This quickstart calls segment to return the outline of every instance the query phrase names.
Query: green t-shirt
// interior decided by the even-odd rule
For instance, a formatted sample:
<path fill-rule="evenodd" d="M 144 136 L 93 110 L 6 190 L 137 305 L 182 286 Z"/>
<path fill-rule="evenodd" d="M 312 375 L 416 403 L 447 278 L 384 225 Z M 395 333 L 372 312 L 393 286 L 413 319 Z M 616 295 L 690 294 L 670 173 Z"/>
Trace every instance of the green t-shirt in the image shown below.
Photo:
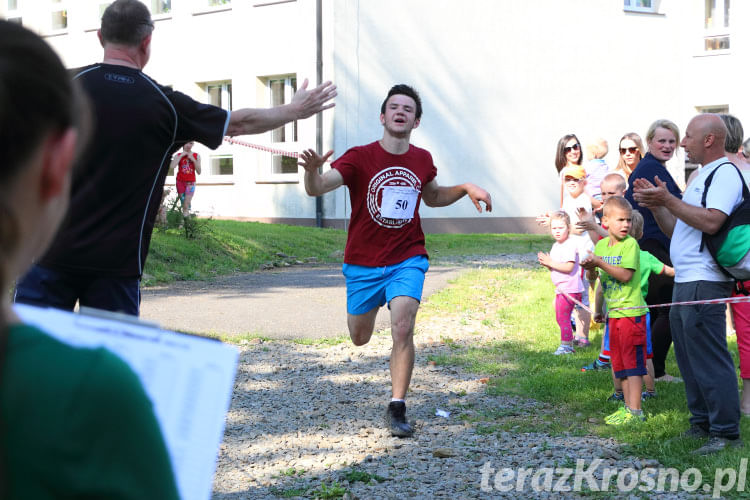
<path fill-rule="evenodd" d="M 641 281 L 640 283 L 642 296 L 645 298 L 647 296 L 649 287 L 649 278 L 651 274 L 661 274 L 664 268 L 665 264 L 663 263 L 650 253 L 647 251 L 640 250 L 640 261 Z"/>
<path fill-rule="evenodd" d="M 600 280 L 609 317 L 615 318 L 620 317 L 634 317 L 646 314 L 647 309 L 612 310 L 617 308 L 626 307 L 645 306 L 645 302 L 641 293 L 640 253 L 639 246 L 634 238 L 627 236 L 626 238 L 609 247 L 610 237 L 605 237 L 597 243 L 594 253 L 608 263 L 615 266 L 633 270 L 634 272 L 630 280 L 624 283 L 618 281 L 600 269 Z"/>
<path fill-rule="evenodd" d="M 162 434 L 150 401 L 137 376 L 127 364 L 108 350 L 79 348 L 65 344 L 29 325 L 14 325 L 5 331 L 9 334 L 7 357 L 0 384 L 0 431 L 7 475 L 9 500 L 40 500 L 66 498 L 101 498 L 125 500 L 162 499 L 179 499 L 174 476 Z"/>

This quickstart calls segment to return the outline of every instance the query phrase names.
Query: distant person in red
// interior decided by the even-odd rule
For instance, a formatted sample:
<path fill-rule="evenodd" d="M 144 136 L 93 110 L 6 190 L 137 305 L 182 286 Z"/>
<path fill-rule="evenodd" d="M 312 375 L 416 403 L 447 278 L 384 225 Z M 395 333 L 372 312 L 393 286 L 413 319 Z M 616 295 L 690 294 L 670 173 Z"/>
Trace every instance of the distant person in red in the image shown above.
<path fill-rule="evenodd" d="M 195 141 L 191 141 L 184 144 L 181 152 L 176 153 L 171 162 L 170 169 L 177 168 L 176 175 L 176 186 L 178 195 L 181 202 L 183 216 L 187 217 L 189 215 L 192 199 L 195 193 L 196 175 L 201 173 L 201 162 L 199 154 L 191 151 Z"/>
<path fill-rule="evenodd" d="M 480 213 L 484 209 L 479 202 L 484 202 L 487 212 L 491 211 L 491 199 L 489 193 L 476 185 L 468 183 L 448 187 L 438 185 L 436 180 L 437 170 L 429 152 L 410 144 L 410 133 L 419 125 L 422 112 L 421 101 L 416 91 L 407 85 L 393 86 L 381 106 L 380 121 L 384 129 L 382 139 L 363 146 L 353 147 L 332 163 L 332 168 L 321 175 L 319 169 L 334 151 L 321 156 L 311 149 L 302 152 L 300 165 L 305 168 L 305 189 L 310 196 L 318 196 L 344 185 L 349 188 L 352 212 L 342 271 L 346 279 L 348 324 L 351 340 L 358 346 L 368 343 L 372 335 L 378 309 L 387 303 L 391 313 L 391 332 L 393 344 L 390 360 L 392 395 L 386 414 L 387 427 L 393 436 L 407 437 L 412 435 L 413 429 L 406 419 L 405 398 L 412 374 L 415 355 L 413 336 L 416 315 L 420 303 L 425 274 L 429 266 L 419 214 L 420 201 L 431 207 L 447 206 L 468 195 Z"/>

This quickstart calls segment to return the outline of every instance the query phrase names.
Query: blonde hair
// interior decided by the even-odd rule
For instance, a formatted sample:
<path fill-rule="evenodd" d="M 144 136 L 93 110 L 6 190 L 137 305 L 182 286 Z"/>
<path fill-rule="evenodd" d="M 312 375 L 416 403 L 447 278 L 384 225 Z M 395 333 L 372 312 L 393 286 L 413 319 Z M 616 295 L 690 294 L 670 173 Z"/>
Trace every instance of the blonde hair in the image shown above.
<path fill-rule="evenodd" d="M 596 138 L 594 141 L 586 145 L 586 155 L 588 159 L 600 159 L 605 157 L 608 153 L 608 143 L 605 139 L 601 138 Z"/>
<path fill-rule="evenodd" d="M 550 228 L 553 220 L 560 220 L 564 222 L 569 230 L 571 226 L 571 222 L 569 216 L 565 211 L 559 210 L 550 214 L 549 218 L 550 224 Z"/>
<path fill-rule="evenodd" d="M 608 217 L 610 210 L 621 210 L 632 213 L 632 207 L 630 203 L 623 197 L 619 196 L 613 196 L 606 201 L 603 206 L 603 215 Z"/>
<path fill-rule="evenodd" d="M 636 145 L 638 149 L 638 153 L 639 157 L 637 160 L 636 165 L 645 155 L 646 151 L 641 138 L 638 134 L 630 132 L 623 135 L 618 143 L 618 153 L 622 141 L 628 139 L 633 141 Z M 621 153 L 615 170 L 620 170 L 626 173 L 628 177 L 632 173 L 632 169 L 626 164 Z"/>
<path fill-rule="evenodd" d="M 629 234 L 636 239 L 640 239 L 643 235 L 644 219 L 641 213 L 637 210 L 632 210 L 631 217 L 631 226 Z"/>
<path fill-rule="evenodd" d="M 614 172 L 608 174 L 602 179 L 602 183 L 611 183 L 614 185 L 614 189 L 618 191 L 625 192 L 627 188 L 627 183 L 624 177 L 618 173 Z"/>
<path fill-rule="evenodd" d="M 663 128 L 671 131 L 674 135 L 677 143 L 680 144 L 680 138 L 679 129 L 676 124 L 669 120 L 663 119 L 659 119 L 652 123 L 649 128 L 646 135 L 646 141 L 649 142 L 653 139 L 655 135 L 656 129 Z"/>

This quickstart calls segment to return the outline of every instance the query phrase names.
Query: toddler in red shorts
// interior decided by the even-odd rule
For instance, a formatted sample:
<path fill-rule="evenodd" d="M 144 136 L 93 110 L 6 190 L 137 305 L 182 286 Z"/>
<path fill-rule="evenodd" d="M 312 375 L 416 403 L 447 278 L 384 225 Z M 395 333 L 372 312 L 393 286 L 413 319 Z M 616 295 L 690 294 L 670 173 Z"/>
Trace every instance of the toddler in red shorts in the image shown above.
<path fill-rule="evenodd" d="M 610 346 L 612 367 L 615 377 L 622 381 L 625 403 L 619 410 L 604 419 L 607 424 L 615 425 L 644 420 L 641 404 L 641 391 L 643 376 L 647 374 L 646 361 L 646 305 L 641 292 L 640 249 L 636 240 L 629 235 L 632 219 L 632 206 L 622 197 L 611 197 L 604 203 L 602 223 L 608 227 L 608 236 L 597 243 L 594 253 L 583 260 L 581 264 L 586 269 L 599 269 L 603 294 L 609 317 Z"/>

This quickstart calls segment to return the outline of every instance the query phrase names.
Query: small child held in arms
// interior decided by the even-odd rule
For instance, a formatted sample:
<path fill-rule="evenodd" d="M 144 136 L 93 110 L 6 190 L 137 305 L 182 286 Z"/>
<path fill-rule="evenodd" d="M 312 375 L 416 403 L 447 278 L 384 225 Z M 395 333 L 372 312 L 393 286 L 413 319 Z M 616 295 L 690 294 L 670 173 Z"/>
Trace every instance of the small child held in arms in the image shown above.
<path fill-rule="evenodd" d="M 583 259 L 581 265 L 588 270 L 598 269 L 604 298 L 609 316 L 608 322 L 610 338 L 611 362 L 615 377 L 621 379 L 624 393 L 625 405 L 604 419 L 607 424 L 616 425 L 645 420 L 641 406 L 641 390 L 643 383 L 643 376 L 647 374 L 646 363 L 646 305 L 641 292 L 640 250 L 636 240 L 629 234 L 632 218 L 632 207 L 623 197 L 610 197 L 604 205 L 602 222 L 608 229 L 608 236 L 597 243 L 594 254 Z M 620 309 L 632 307 L 636 309 Z"/>
<path fill-rule="evenodd" d="M 649 277 L 653 274 L 659 275 L 674 276 L 674 269 L 664 264 L 649 252 L 639 250 L 641 274 L 641 290 L 644 300 L 648 293 Z M 645 390 L 642 394 L 642 401 L 656 396 L 654 380 L 653 354 L 652 349 L 650 321 L 650 316 L 648 312 L 646 316 L 647 334 L 647 352 L 646 356 L 647 368 L 647 374 L 644 378 Z M 637 240 L 642 237 L 644 221 L 639 211 L 633 210 L 630 235 Z M 613 375 L 613 379 L 615 391 L 609 400 L 616 401 L 623 401 L 624 399 L 621 381 Z M 602 353 L 609 358 L 610 352 L 608 328 L 605 328 L 602 344 Z M 603 317 L 600 290 L 598 288 L 595 304 L 596 317 Z"/>
<path fill-rule="evenodd" d="M 570 218 L 566 212 L 558 211 L 549 215 L 550 231 L 555 241 L 549 254 L 538 252 L 538 259 L 540 264 L 550 269 L 552 281 L 556 288 L 555 305 L 556 320 L 560 328 L 561 336 L 561 344 L 553 354 L 557 355 L 574 353 L 573 342 L 573 334 L 570 319 L 575 303 L 568 297 L 572 297 L 580 303 L 584 289 L 579 262 L 579 255 L 576 243 L 570 237 Z"/>

